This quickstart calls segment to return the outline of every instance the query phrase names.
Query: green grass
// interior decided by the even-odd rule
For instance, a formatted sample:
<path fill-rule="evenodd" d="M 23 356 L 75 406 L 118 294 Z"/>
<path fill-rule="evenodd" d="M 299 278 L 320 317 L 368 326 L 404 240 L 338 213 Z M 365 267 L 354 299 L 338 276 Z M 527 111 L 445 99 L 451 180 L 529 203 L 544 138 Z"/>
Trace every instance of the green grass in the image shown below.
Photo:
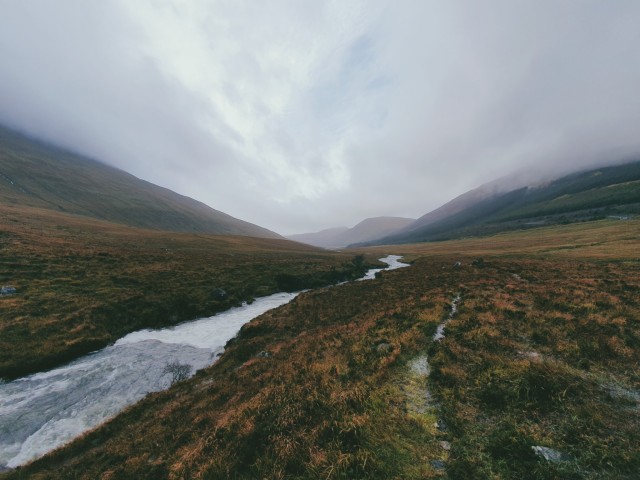
<path fill-rule="evenodd" d="M 623 213 L 637 212 L 640 201 L 640 180 L 609 185 L 571 194 L 566 194 L 532 206 L 527 206 L 496 218 L 492 222 L 501 222 L 526 218 L 532 218 L 586 210 L 598 209 L 606 207 L 617 207 L 621 205 L 629 205 L 629 207 L 615 208 Z"/>

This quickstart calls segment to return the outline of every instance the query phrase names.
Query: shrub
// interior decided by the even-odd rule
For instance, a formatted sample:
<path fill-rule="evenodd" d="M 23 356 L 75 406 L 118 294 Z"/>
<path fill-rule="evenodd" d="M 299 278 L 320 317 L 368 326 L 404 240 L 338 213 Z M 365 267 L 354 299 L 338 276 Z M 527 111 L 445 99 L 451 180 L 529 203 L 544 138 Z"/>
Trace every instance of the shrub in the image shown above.
<path fill-rule="evenodd" d="M 176 361 L 174 361 L 166 364 L 163 371 L 162 376 L 167 375 L 171 375 L 170 384 L 171 386 L 178 382 L 185 380 L 190 376 L 193 369 L 192 365 L 186 364 L 182 364 Z"/>

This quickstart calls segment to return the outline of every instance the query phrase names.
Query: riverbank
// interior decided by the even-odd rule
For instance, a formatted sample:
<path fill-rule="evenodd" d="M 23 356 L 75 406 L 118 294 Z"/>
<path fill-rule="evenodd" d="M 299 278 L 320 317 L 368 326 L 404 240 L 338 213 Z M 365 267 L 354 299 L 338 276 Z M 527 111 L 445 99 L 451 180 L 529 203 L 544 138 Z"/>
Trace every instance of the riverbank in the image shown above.
<path fill-rule="evenodd" d="M 79 359 L 65 366 L 0 385 L 0 466 L 14 468 L 37 458 L 93 428 L 150 393 L 168 388 L 176 379 L 185 380 L 193 373 L 214 363 L 224 350 L 224 345 L 236 335 L 243 325 L 267 311 L 290 302 L 299 293 L 278 293 L 232 309 L 212 317 L 199 319 L 161 330 L 142 330 L 128 334 L 110 346 Z M 400 262 L 398 255 L 379 259 L 391 269 L 409 266 Z M 381 269 L 372 269 L 360 279 L 372 279 Z"/>
<path fill-rule="evenodd" d="M 209 316 L 258 297 L 284 290 L 293 282 L 296 291 L 360 277 L 380 255 L 355 260 L 354 255 L 326 251 L 284 240 L 273 240 L 244 237 L 181 234 L 137 229 L 100 221 L 31 209 L 27 210 L 0 206 L 1 240 L 0 279 L 2 285 L 10 285 L 16 289 L 15 294 L 0 297 L 0 378 L 12 379 L 58 366 L 110 344 L 127 333 L 144 328 L 161 328 L 195 318 Z"/>

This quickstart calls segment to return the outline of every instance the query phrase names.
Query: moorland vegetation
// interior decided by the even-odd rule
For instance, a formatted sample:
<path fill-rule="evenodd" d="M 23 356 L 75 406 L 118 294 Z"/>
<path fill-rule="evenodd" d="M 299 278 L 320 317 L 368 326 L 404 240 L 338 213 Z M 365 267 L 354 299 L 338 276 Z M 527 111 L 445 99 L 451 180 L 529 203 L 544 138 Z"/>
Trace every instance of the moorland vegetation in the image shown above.
<path fill-rule="evenodd" d="M 361 276 L 367 268 L 367 261 L 361 256 L 330 252 L 285 240 L 168 232 L 136 228 L 36 207 L 0 205 L 0 285 L 11 285 L 17 293 L 0 297 L 0 377 L 10 379 L 50 368 L 107 345 L 127 333 L 142 328 L 159 328 L 214 314 L 258 297 L 285 290 L 292 291 L 332 284 Z"/>
<path fill-rule="evenodd" d="M 633 479 L 640 470 L 640 224 L 639 220 L 583 223 L 456 241 L 367 249 L 366 254 L 401 253 L 413 266 L 380 274 L 377 279 L 306 292 L 288 304 L 268 312 L 245 325 L 216 364 L 163 392 L 155 393 L 102 426 L 32 464 L 4 474 L 5 479 L 30 478 L 319 478 L 582 479 Z M 532 447 L 552 449 L 558 458 L 547 460 Z M 445 338 L 434 341 L 435 330 L 446 319 Z M 451 316 L 453 300 L 459 297 L 455 314 Z"/>

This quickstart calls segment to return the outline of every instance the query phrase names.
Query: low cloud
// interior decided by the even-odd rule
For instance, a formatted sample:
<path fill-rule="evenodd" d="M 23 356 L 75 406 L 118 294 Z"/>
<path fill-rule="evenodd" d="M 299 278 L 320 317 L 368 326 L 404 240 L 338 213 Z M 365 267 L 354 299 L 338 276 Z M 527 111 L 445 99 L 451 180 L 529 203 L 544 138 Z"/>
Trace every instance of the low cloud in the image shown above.
<path fill-rule="evenodd" d="M 366 217 L 381 215 L 419 216 L 478 184 L 522 170 L 551 175 L 635 157 L 640 153 L 640 98 L 636 92 L 640 79 L 639 3 L 632 1 L 600 2 L 512 1 L 388 2 L 261 2 L 111 1 L 100 2 L 0 0 L 0 98 L 2 123 L 110 163 L 143 178 L 203 201 L 215 208 L 286 234 L 355 223 Z"/>

